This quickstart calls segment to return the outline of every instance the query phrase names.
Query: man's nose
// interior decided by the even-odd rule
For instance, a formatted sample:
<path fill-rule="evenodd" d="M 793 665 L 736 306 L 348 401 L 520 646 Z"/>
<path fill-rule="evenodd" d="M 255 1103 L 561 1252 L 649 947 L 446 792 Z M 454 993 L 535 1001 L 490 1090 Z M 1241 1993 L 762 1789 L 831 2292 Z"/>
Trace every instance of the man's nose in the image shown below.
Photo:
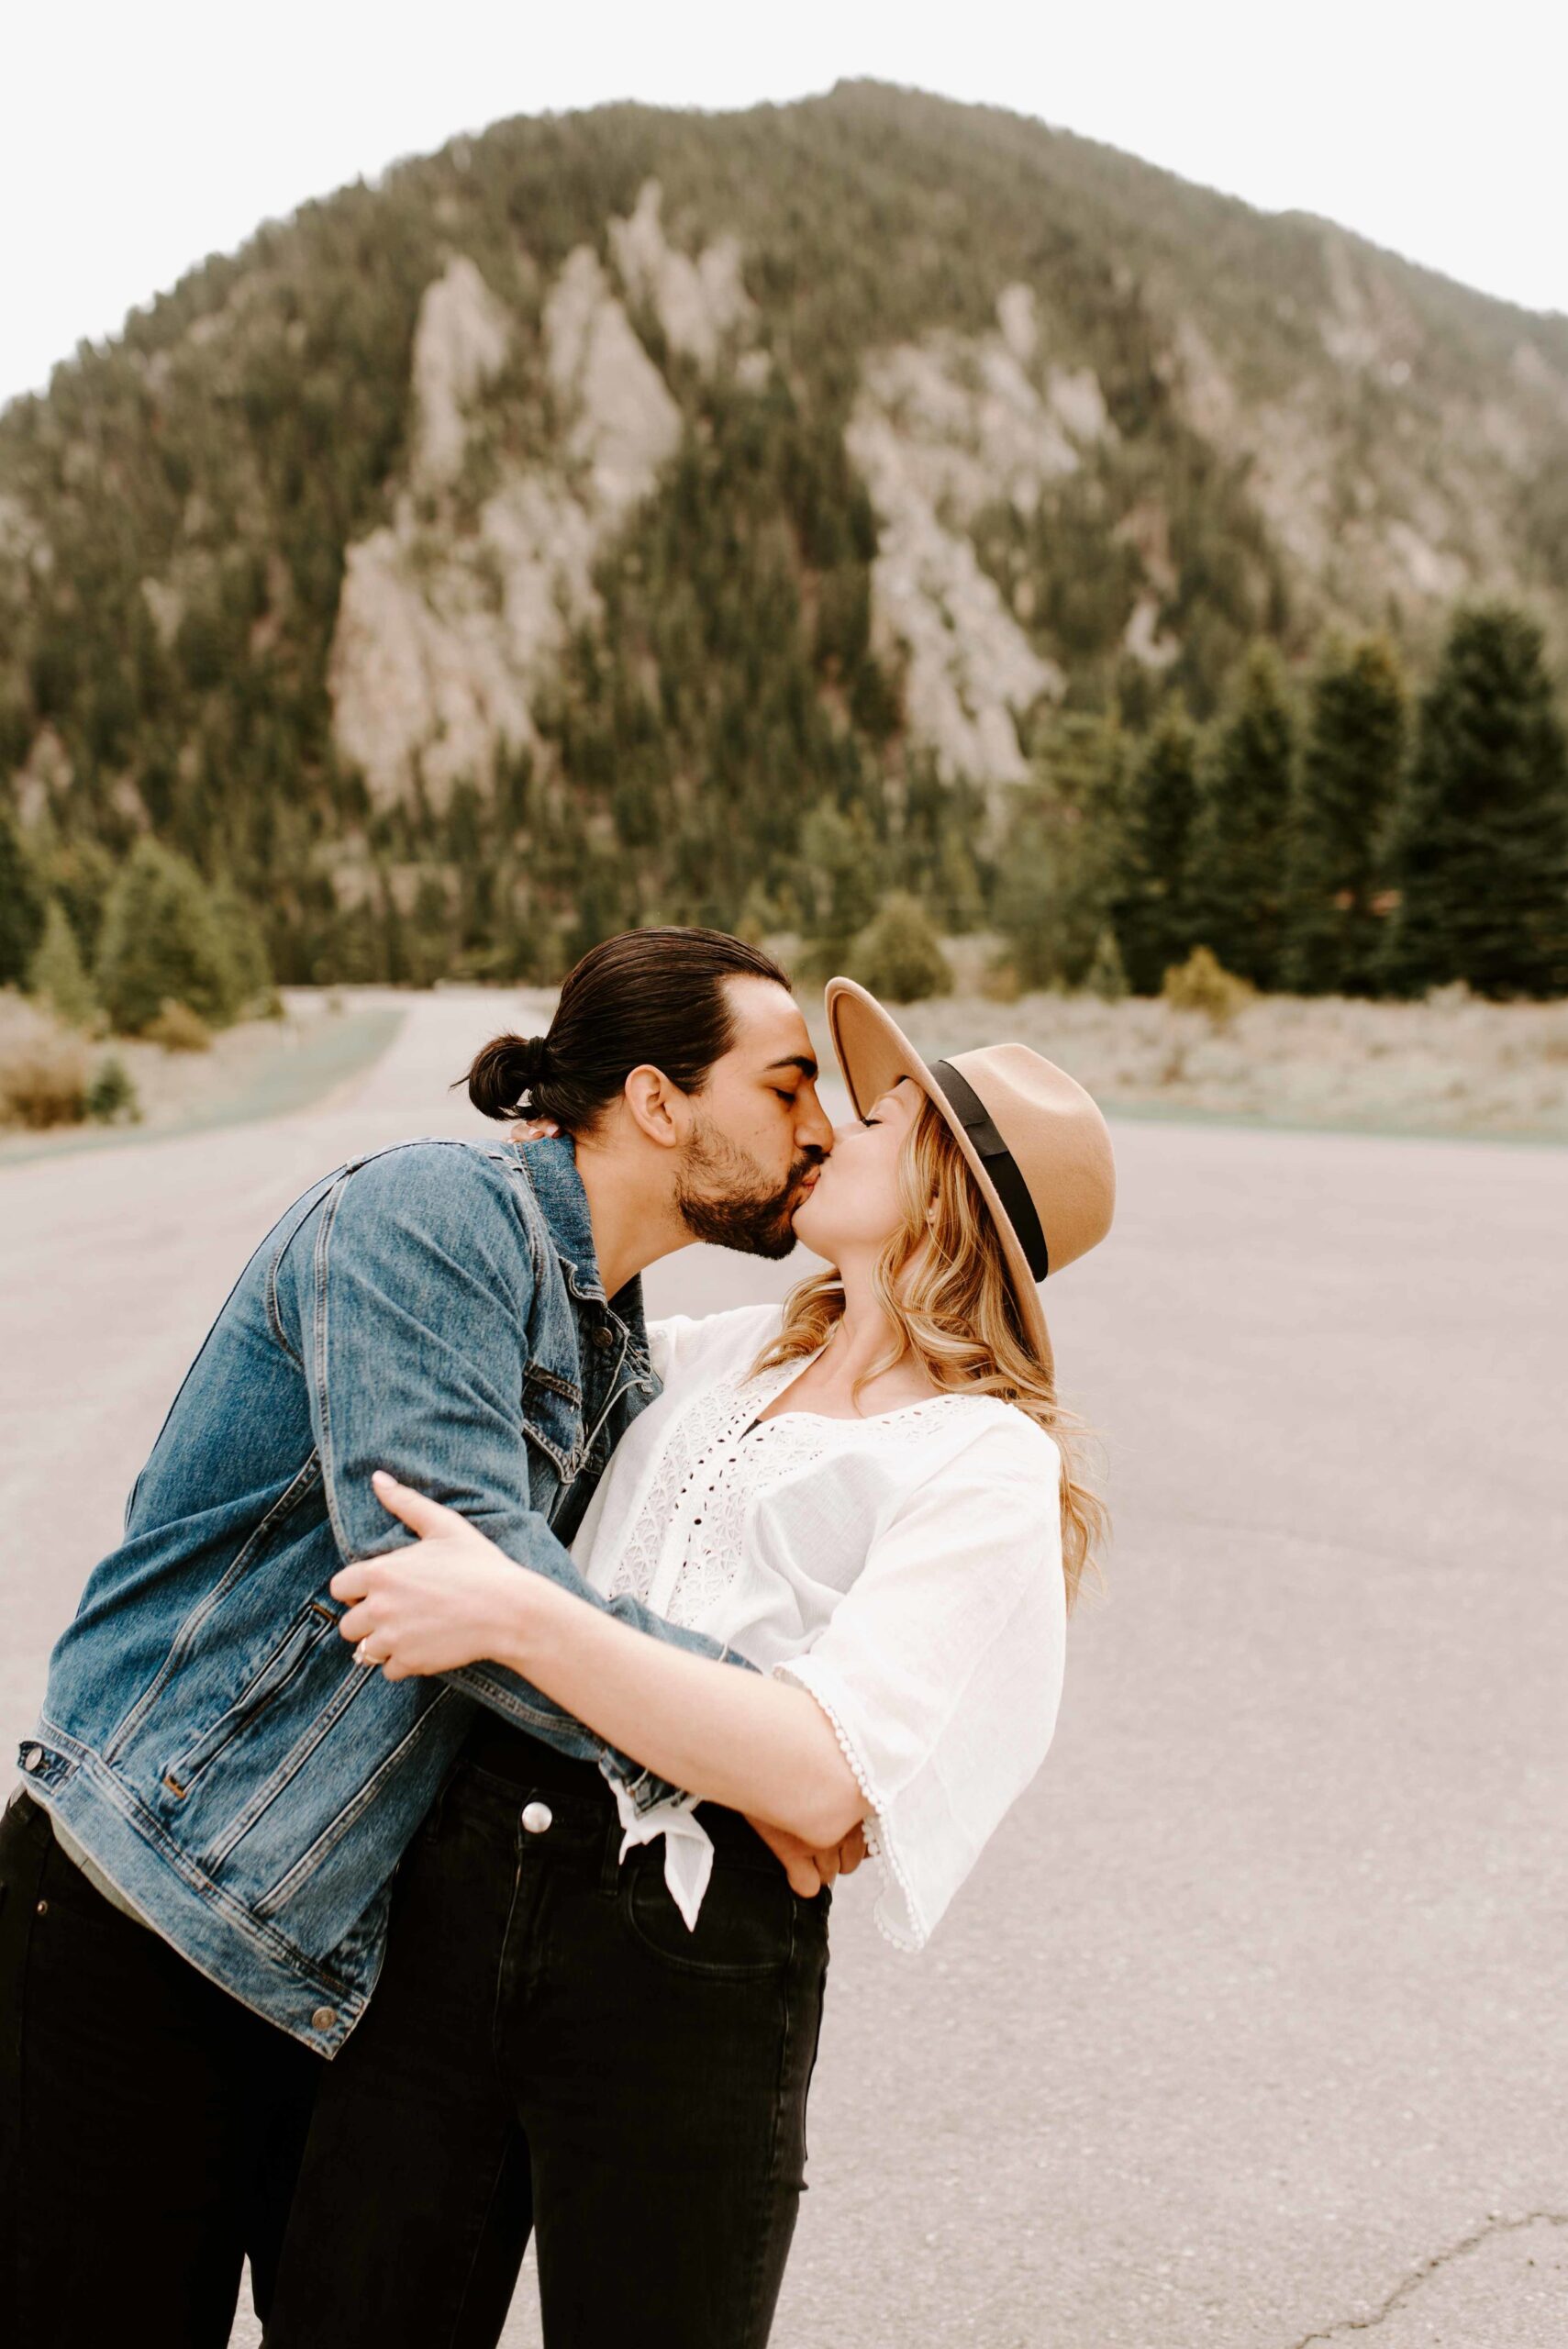
<path fill-rule="evenodd" d="M 802 1087 L 799 1102 L 803 1113 L 797 1120 L 796 1136 L 798 1144 L 803 1148 L 827 1156 L 835 1145 L 837 1135 L 823 1108 L 814 1081 Z"/>

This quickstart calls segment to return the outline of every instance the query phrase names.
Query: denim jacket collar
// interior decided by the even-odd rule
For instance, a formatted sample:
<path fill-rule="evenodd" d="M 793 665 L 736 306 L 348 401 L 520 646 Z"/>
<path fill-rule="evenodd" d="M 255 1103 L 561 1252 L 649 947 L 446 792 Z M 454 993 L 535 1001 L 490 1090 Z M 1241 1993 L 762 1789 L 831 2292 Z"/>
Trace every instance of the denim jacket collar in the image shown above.
<path fill-rule="evenodd" d="M 606 1299 L 597 1263 L 586 1192 L 575 1163 L 575 1147 L 572 1136 L 563 1134 L 519 1145 L 528 1174 L 540 1203 L 569 1287 L 578 1299 L 601 1304 L 625 1329 L 635 1363 L 645 1373 L 649 1366 L 649 1351 L 640 1276 L 636 1275 L 610 1299 Z"/>

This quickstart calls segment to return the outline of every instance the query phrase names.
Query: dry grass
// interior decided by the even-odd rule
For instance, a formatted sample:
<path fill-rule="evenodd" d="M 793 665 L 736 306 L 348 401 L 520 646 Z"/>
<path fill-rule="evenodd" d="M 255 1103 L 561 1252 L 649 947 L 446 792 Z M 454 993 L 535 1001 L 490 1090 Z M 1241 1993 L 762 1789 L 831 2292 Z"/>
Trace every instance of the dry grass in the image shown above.
<path fill-rule="evenodd" d="M 290 991 L 286 1018 L 248 1020 L 212 1035 L 203 1029 L 206 1045 L 197 1049 L 182 1028 L 177 1040 L 116 1037 L 91 1043 L 50 1017 L 42 1006 L 10 990 L 0 990 L 0 1161 L 32 1154 L 38 1129 L 93 1119 L 93 1086 L 108 1058 L 119 1063 L 131 1087 L 139 1136 L 179 1130 L 245 1097 L 329 1026 L 347 1025 L 333 1019 L 326 991 Z M 60 1103 L 55 1114 L 43 1114 L 50 1098 Z M 125 1122 L 128 1111 L 122 1106 L 115 1122 Z M 264 1102 L 256 1114 L 271 1114 Z"/>
<path fill-rule="evenodd" d="M 0 1126 L 35 1131 L 81 1123 L 86 1116 L 92 1075 L 91 1055 L 81 1036 L 50 1013 L 6 989 L 0 996 Z"/>
<path fill-rule="evenodd" d="M 1067 1068 L 1107 1108 L 1222 1116 L 1311 1126 L 1568 1140 L 1568 1004 L 1493 1005 L 1449 988 L 1418 1004 L 1373 1003 L 1340 998 L 1257 997 L 1221 1030 L 1201 1013 L 1140 998 L 1109 1005 L 1088 996 L 1034 994 L 1004 1004 L 972 992 L 900 1008 L 897 1015 L 916 1046 L 930 1058 L 1004 1038 L 1025 1041 Z"/>
<path fill-rule="evenodd" d="M 167 1052 L 209 1052 L 213 1045 L 213 1032 L 198 1014 L 183 1003 L 170 999 L 165 1001 L 157 1016 L 143 1030 L 144 1041 L 160 1046 Z"/>

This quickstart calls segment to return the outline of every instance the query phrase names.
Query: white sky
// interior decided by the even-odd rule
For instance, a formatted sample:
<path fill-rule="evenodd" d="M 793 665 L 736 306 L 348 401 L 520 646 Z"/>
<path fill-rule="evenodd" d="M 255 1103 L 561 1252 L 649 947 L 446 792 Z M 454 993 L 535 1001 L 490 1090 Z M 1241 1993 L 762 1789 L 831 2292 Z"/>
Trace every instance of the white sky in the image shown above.
<path fill-rule="evenodd" d="M 1309 209 L 1478 287 L 1533 307 L 1568 309 L 1568 146 L 1562 119 L 1568 80 L 1568 10 L 1560 0 L 1309 0 L 1285 10 L 1262 0 L 1009 0 L 931 4 L 805 0 L 11 0 L 0 48 L 0 400 L 38 386 L 81 337 L 101 338 L 204 254 L 235 248 L 264 217 L 508 115 L 582 107 L 620 97 L 717 109 L 800 96 L 862 74 L 1012 108 L 1118 146 L 1268 209 Z"/>

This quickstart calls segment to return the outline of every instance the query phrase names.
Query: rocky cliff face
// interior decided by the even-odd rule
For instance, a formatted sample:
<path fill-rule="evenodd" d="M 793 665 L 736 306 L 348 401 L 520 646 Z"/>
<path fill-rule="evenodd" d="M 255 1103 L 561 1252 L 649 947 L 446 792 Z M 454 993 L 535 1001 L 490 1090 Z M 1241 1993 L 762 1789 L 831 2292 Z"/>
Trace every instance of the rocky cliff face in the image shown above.
<path fill-rule="evenodd" d="M 406 795 L 417 768 L 438 806 L 460 775 L 487 780 L 498 745 L 538 748 L 530 705 L 549 686 L 569 630 L 596 619 L 594 570 L 628 511 L 651 494 L 684 429 L 677 398 L 635 322 L 651 322 L 668 356 L 761 390 L 773 369 L 738 238 L 726 233 L 689 253 L 668 239 L 660 183 L 649 179 L 629 213 L 606 223 L 607 266 L 588 245 L 569 253 L 541 306 L 541 347 L 561 436 L 551 459 L 505 473 L 466 535 L 453 526 L 449 494 L 463 470 L 470 407 L 504 368 L 516 328 L 512 313 L 466 257 L 454 257 L 424 295 L 413 351 L 414 448 L 394 522 L 350 548 L 330 674 L 337 742 L 383 804 Z M 966 336 L 944 330 L 868 351 L 844 436 L 849 456 L 869 490 L 880 536 L 872 573 L 874 642 L 902 683 L 906 735 L 944 774 L 1002 788 L 1028 774 L 1028 715 L 1065 692 L 1062 661 L 1042 646 L 1029 583 L 1009 594 L 976 552 L 975 523 L 1000 505 L 1028 523 L 1060 486 L 1116 449 L 1119 436 L 1095 369 L 1054 350 L 1033 287 L 1017 281 L 1000 289 L 992 329 Z M 1173 307 L 1162 365 L 1177 410 L 1197 440 L 1245 465 L 1250 495 L 1307 608 L 1414 619 L 1477 588 L 1528 593 L 1513 540 L 1518 490 L 1543 451 L 1568 434 L 1568 379 L 1521 342 L 1498 393 L 1477 407 L 1450 398 L 1444 422 L 1468 443 L 1462 466 L 1442 467 L 1421 434 L 1398 430 L 1375 482 L 1345 483 L 1345 402 L 1376 400 L 1394 409 L 1422 358 L 1422 324 L 1392 282 L 1340 231 L 1322 231 L 1328 300 L 1316 325 L 1329 367 L 1266 399 L 1247 391 L 1195 317 Z M 1107 536 L 1136 559 L 1118 643 L 1129 662 L 1156 675 L 1180 659 L 1169 511 L 1158 494 L 1107 518 Z"/>
<path fill-rule="evenodd" d="M 587 246 L 571 252 L 542 305 L 542 359 L 561 429 L 552 460 L 507 471 L 466 531 L 458 527 L 450 495 L 464 467 L 471 406 L 506 363 L 510 316 L 469 259 L 455 257 L 424 294 L 413 348 L 413 449 L 393 523 L 350 547 L 329 671 L 336 740 L 381 805 L 406 796 L 417 771 L 437 807 L 463 775 L 487 784 L 498 748 L 538 748 L 529 703 L 550 683 L 568 631 L 597 617 L 592 568 L 628 510 L 648 496 L 682 436 L 681 408 L 630 320 L 628 304 L 651 313 L 669 347 L 706 374 L 724 368 L 760 389 L 772 362 L 748 340 L 758 314 L 744 287 L 740 247 L 728 237 L 687 256 L 665 240 L 659 184 L 647 182 L 630 216 L 609 222 L 613 275 Z M 1051 482 L 1079 471 L 1083 451 L 1116 434 L 1093 369 L 1053 364 L 1044 349 L 1033 292 L 1015 284 L 998 297 L 996 330 L 978 337 L 939 336 L 872 353 L 844 439 L 872 496 L 881 536 L 872 576 L 876 644 L 903 677 L 909 739 L 933 754 L 940 773 L 1000 786 L 1028 774 L 1018 721 L 1065 687 L 1062 668 L 1038 651 L 979 562 L 968 529 L 998 498 L 1029 515 Z M 1126 634 L 1134 658 L 1162 665 L 1152 606 L 1140 606 Z"/>

